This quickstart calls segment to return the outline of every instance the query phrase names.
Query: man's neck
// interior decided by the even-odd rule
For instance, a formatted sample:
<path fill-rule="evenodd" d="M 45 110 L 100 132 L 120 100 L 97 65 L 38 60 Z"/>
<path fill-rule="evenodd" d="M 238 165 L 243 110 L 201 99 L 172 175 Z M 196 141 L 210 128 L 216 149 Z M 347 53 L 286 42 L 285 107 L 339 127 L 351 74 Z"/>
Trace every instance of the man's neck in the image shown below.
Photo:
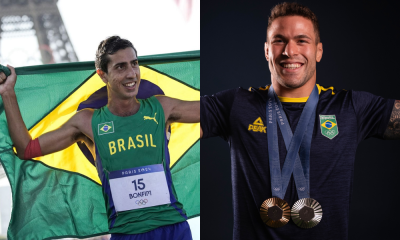
<path fill-rule="evenodd" d="M 298 98 L 309 97 L 316 83 L 316 79 L 310 79 L 307 83 L 302 86 L 298 88 L 288 88 L 281 85 L 276 81 L 272 80 L 272 85 L 277 95 L 281 97 L 292 98 Z"/>
<path fill-rule="evenodd" d="M 123 117 L 130 116 L 135 114 L 139 111 L 140 105 L 140 104 L 136 98 L 136 97 L 129 99 L 124 100 L 122 99 L 112 98 L 110 95 L 108 98 L 108 102 L 107 104 L 108 108 L 112 114 Z"/>

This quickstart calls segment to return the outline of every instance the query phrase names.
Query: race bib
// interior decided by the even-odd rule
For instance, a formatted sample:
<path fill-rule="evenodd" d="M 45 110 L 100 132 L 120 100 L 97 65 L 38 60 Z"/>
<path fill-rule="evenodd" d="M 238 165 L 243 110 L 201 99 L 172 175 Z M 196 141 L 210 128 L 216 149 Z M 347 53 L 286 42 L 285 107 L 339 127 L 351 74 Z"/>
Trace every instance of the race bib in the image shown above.
<path fill-rule="evenodd" d="M 113 202 L 117 212 L 125 211 L 161 205 L 170 204 L 170 196 L 165 174 L 164 169 L 162 164 L 158 164 L 154 165 L 151 165 L 128 169 L 110 172 L 109 179 Z"/>

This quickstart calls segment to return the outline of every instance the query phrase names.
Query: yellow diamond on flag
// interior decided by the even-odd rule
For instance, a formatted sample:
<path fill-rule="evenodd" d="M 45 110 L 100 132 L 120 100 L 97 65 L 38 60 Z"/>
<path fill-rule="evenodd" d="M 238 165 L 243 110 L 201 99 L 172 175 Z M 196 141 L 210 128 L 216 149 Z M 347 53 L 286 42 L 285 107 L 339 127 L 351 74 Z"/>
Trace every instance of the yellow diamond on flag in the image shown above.
<path fill-rule="evenodd" d="M 104 125 L 100 130 L 105 131 L 103 132 L 108 132 L 112 127 L 108 125 Z"/>
<path fill-rule="evenodd" d="M 329 129 L 329 130 L 336 126 L 337 124 L 329 120 L 326 121 L 322 124 L 321 125 L 325 128 Z"/>

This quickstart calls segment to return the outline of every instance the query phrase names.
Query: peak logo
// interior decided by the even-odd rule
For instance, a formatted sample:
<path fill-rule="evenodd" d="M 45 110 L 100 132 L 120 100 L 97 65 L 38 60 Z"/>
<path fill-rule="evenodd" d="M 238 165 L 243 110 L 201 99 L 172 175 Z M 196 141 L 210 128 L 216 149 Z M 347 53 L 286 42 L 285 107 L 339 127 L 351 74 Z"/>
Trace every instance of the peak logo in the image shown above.
<path fill-rule="evenodd" d="M 254 124 L 249 124 L 248 131 L 259 132 L 267 133 L 266 132 L 266 126 L 264 126 L 263 122 L 261 118 L 262 117 L 258 117 L 253 123 Z"/>

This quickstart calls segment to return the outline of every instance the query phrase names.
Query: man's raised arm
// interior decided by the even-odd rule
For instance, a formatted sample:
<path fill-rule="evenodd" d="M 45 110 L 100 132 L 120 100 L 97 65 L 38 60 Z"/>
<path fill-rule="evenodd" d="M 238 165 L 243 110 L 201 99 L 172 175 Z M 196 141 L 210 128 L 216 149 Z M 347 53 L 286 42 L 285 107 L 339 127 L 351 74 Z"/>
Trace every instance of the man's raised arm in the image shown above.
<path fill-rule="evenodd" d="M 387 139 L 400 139 L 400 100 L 395 100 L 390 118 L 388 125 L 384 134 L 384 138 Z"/>
<path fill-rule="evenodd" d="M 59 151 L 69 146 L 78 141 L 90 142 L 87 136 L 93 134 L 89 130 L 86 136 L 81 129 L 91 129 L 90 121 L 83 121 L 94 113 L 90 110 L 84 110 L 76 114 L 60 128 L 54 131 L 42 135 L 36 140 L 33 141 L 23 121 L 19 108 L 14 89 L 17 77 L 14 68 L 8 65 L 11 71 L 11 75 L 7 77 L 2 71 L 0 74 L 0 94 L 2 97 L 11 138 L 17 151 L 18 157 L 22 159 L 27 159 Z"/>
<path fill-rule="evenodd" d="M 200 122 L 200 101 L 183 101 L 178 99 L 172 98 L 165 96 L 156 96 L 162 106 L 164 110 L 165 118 L 167 125 L 174 122 L 189 123 L 196 123 Z"/>

